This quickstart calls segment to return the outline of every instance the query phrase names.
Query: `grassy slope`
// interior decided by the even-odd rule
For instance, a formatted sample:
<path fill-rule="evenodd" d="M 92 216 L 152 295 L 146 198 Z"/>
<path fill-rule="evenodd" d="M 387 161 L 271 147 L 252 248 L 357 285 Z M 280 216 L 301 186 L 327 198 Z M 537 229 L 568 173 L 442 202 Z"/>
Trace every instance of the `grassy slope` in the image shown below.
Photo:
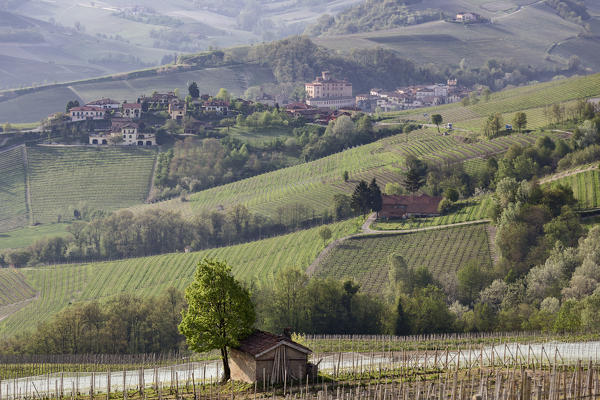
<path fill-rule="evenodd" d="M 37 240 L 44 237 L 53 237 L 58 236 L 67 237 L 71 235 L 65 230 L 69 225 L 64 223 L 58 224 L 47 224 L 35 226 L 30 226 L 2 233 L 0 233 L 0 250 L 5 249 L 13 249 L 27 247 Z"/>
<path fill-rule="evenodd" d="M 186 254 L 171 254 L 119 261 L 77 265 L 69 265 L 24 269 L 23 273 L 27 282 L 41 295 L 38 299 L 0 323 L 0 334 L 10 334 L 34 327 L 37 323 L 47 319 L 73 301 L 83 301 L 108 297 L 124 293 L 136 293 L 144 295 L 156 295 L 168 287 L 185 288 L 192 279 L 196 263 L 204 257 L 214 257 L 227 260 L 233 267 L 234 275 L 245 281 L 270 282 L 277 271 L 282 268 L 294 266 L 306 268 L 323 248 L 323 243 L 318 234 L 319 227 L 282 236 L 234 246 Z M 333 235 L 332 240 L 354 233 L 361 222 L 355 219 L 331 225 Z"/>
<path fill-rule="evenodd" d="M 112 210 L 143 202 L 147 195 L 156 154 L 155 150 L 120 147 L 98 148 L 66 147 L 30 147 L 28 151 L 32 209 L 34 221 L 44 223 L 56 222 L 59 215 L 68 216 L 70 206 L 77 206 L 83 202 L 94 208 Z"/>
<path fill-rule="evenodd" d="M 475 260 L 482 265 L 491 265 L 491 259 L 486 225 L 459 227 L 407 234 L 400 234 L 381 236 L 370 236 L 353 238 L 348 240 L 331 251 L 322 262 L 318 265 L 316 275 L 323 277 L 332 277 L 336 279 L 353 279 L 360 283 L 363 289 L 371 293 L 382 293 L 388 280 L 388 257 L 393 254 L 399 254 L 404 258 L 410 268 L 414 268 L 423 266 L 427 267 L 437 280 L 455 279 L 456 270 L 470 260 Z"/>
<path fill-rule="evenodd" d="M 28 222 L 25 183 L 25 171 L 22 146 L 6 151 L 0 153 L 0 232 L 3 232 L 23 226 Z"/>

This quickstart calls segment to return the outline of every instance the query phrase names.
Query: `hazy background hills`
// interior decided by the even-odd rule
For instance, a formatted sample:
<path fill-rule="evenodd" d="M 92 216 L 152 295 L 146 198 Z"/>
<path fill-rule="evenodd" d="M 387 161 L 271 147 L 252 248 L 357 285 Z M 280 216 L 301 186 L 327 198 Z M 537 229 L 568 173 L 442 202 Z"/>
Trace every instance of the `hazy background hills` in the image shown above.
<path fill-rule="evenodd" d="M 66 85 L 23 92 L 0 92 L 0 122 L 33 122 L 62 109 L 65 102 L 74 99 L 89 101 L 102 96 L 110 96 L 118 100 L 133 99 L 143 93 L 180 88 L 184 93 L 189 82 L 196 79 L 203 92 L 212 92 L 223 86 L 236 95 L 242 95 L 251 87 L 296 82 L 309 78 L 308 73 L 284 83 L 272 66 L 296 57 L 289 68 L 298 68 L 297 63 L 305 63 L 311 73 L 319 67 L 327 67 L 348 78 L 357 74 L 343 64 L 319 63 L 312 57 L 297 57 L 295 52 L 272 51 L 268 60 L 249 57 L 256 44 L 301 34 L 305 35 L 331 57 L 350 54 L 353 50 L 381 48 L 404 60 L 412 61 L 416 68 L 435 70 L 438 74 L 422 74 L 422 82 L 469 70 L 471 83 L 485 84 L 497 90 L 506 86 L 551 79 L 555 76 L 598 72 L 600 68 L 600 4 L 592 0 L 339 0 L 325 1 L 303 0 L 242 0 L 223 2 L 212 2 L 201 0 L 164 1 L 150 0 L 107 1 L 45 0 L 0 0 L 0 90 L 70 81 L 79 81 Z M 177 56 L 216 48 L 227 49 L 224 61 L 206 68 L 193 63 L 193 70 L 177 68 L 164 69 L 157 73 L 120 76 L 114 74 L 175 62 Z M 471 11 L 481 15 L 486 22 L 466 25 L 450 21 L 458 11 Z M 80 80 L 113 74 L 117 81 L 89 82 Z M 498 82 L 487 78 L 474 79 L 480 68 L 487 68 Z M 497 66 L 491 59 L 517 66 L 508 71 Z M 355 81 L 357 91 L 371 83 Z"/>

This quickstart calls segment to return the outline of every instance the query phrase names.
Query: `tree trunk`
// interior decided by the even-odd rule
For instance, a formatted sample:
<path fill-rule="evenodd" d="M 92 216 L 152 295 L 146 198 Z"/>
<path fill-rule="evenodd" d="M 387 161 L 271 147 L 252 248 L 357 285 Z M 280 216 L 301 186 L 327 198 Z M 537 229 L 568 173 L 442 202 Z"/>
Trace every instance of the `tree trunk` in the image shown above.
<path fill-rule="evenodd" d="M 223 364 L 224 369 L 222 381 L 224 383 L 230 380 L 231 376 L 230 366 L 229 365 L 227 348 L 225 347 L 221 349 L 221 356 Z"/>

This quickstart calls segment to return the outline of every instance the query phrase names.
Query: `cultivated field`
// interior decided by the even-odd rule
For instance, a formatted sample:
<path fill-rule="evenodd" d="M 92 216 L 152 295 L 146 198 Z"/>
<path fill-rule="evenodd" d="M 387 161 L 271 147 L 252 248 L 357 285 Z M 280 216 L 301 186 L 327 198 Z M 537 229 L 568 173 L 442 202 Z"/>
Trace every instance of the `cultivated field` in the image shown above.
<path fill-rule="evenodd" d="M 31 298 L 35 295 L 35 290 L 27 283 L 25 278 L 20 271 L 13 269 L 0 269 L 0 307 L 19 302 Z"/>
<path fill-rule="evenodd" d="M 581 209 L 592 209 L 600 207 L 600 171 L 596 169 L 583 172 L 561 178 L 550 183 L 550 185 L 556 185 L 561 184 L 572 188 L 574 195 L 578 202 L 578 207 Z"/>
<path fill-rule="evenodd" d="M 453 163 L 476 159 L 504 152 L 513 144 L 526 144 L 535 142 L 537 135 L 521 135 L 517 134 L 488 141 L 479 141 L 472 143 L 466 143 L 459 137 L 439 135 L 436 130 L 426 129 L 408 134 L 400 134 L 366 145 L 354 148 L 311 162 L 291 167 L 199 192 L 190 196 L 188 202 L 172 200 L 156 204 L 135 207 L 141 210 L 150 207 L 161 207 L 178 210 L 188 215 L 196 214 L 204 210 L 212 210 L 221 206 L 226 208 L 239 203 L 244 204 L 251 210 L 276 219 L 281 215 L 279 208 L 299 203 L 314 210 L 317 215 L 331 209 L 333 196 L 339 193 L 351 194 L 358 181 L 362 179 L 369 181 L 374 177 L 383 189 L 388 182 L 400 182 L 404 158 L 410 154 L 432 163 Z M 347 183 L 342 180 L 343 171 L 348 171 L 351 177 Z"/>
<path fill-rule="evenodd" d="M 27 148 L 32 213 L 34 223 L 57 223 L 60 215 L 63 219 L 72 218 L 73 212 L 72 208 L 85 204 L 93 208 L 110 211 L 144 202 L 148 193 L 156 152 L 155 150 L 120 147 L 96 148 L 74 147 L 38 147 Z"/>
<path fill-rule="evenodd" d="M 33 268 L 28 268 L 21 270 L 28 284 L 40 293 L 40 297 L 0 323 L 0 334 L 11 334 L 33 328 L 36 324 L 49 318 L 72 302 L 104 298 L 124 293 L 134 293 L 153 296 L 170 287 L 185 288 L 192 280 L 197 262 L 205 257 L 212 257 L 225 260 L 232 266 L 236 277 L 247 282 L 265 283 L 270 282 L 277 271 L 286 267 L 295 267 L 305 268 L 313 261 L 323 248 L 323 242 L 318 234 L 319 227 L 286 235 L 244 244 L 192 253 L 171 254 L 118 261 Z M 331 225 L 333 235 L 331 240 L 346 236 L 357 231 L 361 221 L 351 220 Z"/>
<path fill-rule="evenodd" d="M 405 234 L 376 235 L 351 238 L 334 248 L 317 267 L 316 276 L 340 279 L 354 279 L 360 284 L 362 289 L 370 293 L 383 293 L 388 281 L 388 257 L 393 254 L 402 255 L 410 268 L 427 267 L 434 277 L 442 282 L 455 279 L 457 269 L 469 261 L 474 260 L 484 266 L 491 266 L 491 260 L 488 235 L 485 224 L 476 225 Z"/>
<path fill-rule="evenodd" d="M 23 155 L 23 147 L 17 147 L 7 151 L 0 152 L 0 233 L 26 225 L 28 221 L 25 182 L 26 174 Z"/>
<path fill-rule="evenodd" d="M 458 201 L 454 210 L 446 215 L 434 217 L 409 219 L 405 221 L 385 221 L 381 220 L 373 224 L 370 228 L 378 230 L 403 230 L 454 224 L 458 223 L 488 219 L 488 214 L 493 203 L 489 195 L 481 198 L 474 198 Z"/>

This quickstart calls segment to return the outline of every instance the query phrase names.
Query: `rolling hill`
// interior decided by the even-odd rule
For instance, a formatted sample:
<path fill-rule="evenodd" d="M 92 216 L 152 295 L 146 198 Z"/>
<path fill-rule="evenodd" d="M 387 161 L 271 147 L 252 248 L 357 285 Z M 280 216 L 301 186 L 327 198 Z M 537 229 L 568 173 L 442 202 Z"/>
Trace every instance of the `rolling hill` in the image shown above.
<path fill-rule="evenodd" d="M 24 226 L 29 222 L 26 194 L 26 173 L 24 157 L 24 148 L 20 146 L 12 149 L 0 152 L 0 228 L 0 232 L 9 230 Z"/>
<path fill-rule="evenodd" d="M 583 26 L 563 19 L 543 1 L 531 0 L 480 1 L 470 0 L 429 0 L 415 3 L 408 7 L 414 11 L 422 11 L 426 9 L 440 10 L 450 16 L 459 11 L 469 11 L 478 13 L 489 19 L 490 23 L 464 25 L 442 20 L 384 30 L 374 28 L 372 32 L 365 32 L 358 26 L 358 32 L 334 36 L 323 35 L 314 39 L 317 43 L 335 50 L 347 51 L 354 48 L 370 48 L 378 46 L 395 50 L 421 64 L 429 63 L 457 65 L 464 58 L 469 66 L 480 66 L 489 59 L 513 59 L 521 64 L 551 67 L 566 63 L 573 54 L 581 57 L 585 65 L 593 71 L 598 71 L 600 67 L 600 59 L 597 55 L 600 44 L 592 32 L 586 32 Z M 593 16 L 590 22 L 594 27 L 597 22 L 597 17 Z"/>
<path fill-rule="evenodd" d="M 254 281 L 258 283 L 271 282 L 275 273 L 281 268 L 290 267 L 306 268 L 316 257 L 323 247 L 323 242 L 318 234 L 319 227 L 286 235 L 244 244 L 192 253 L 171 254 L 111 262 L 54 266 L 22 269 L 21 272 L 25 278 L 24 282 L 39 293 L 39 297 L 28 304 L 23 308 L 0 322 L 0 336 L 9 335 L 35 327 L 37 323 L 48 319 L 71 302 L 105 298 L 123 293 L 135 293 L 148 296 L 153 296 L 170 287 L 185 288 L 193 278 L 197 262 L 205 257 L 214 257 L 227 260 L 233 267 L 233 272 L 238 278 L 248 282 Z M 331 225 L 332 240 L 357 232 L 358 224 L 355 219 Z M 0 269 L 0 288 L 2 288 L 3 276 Z"/>

